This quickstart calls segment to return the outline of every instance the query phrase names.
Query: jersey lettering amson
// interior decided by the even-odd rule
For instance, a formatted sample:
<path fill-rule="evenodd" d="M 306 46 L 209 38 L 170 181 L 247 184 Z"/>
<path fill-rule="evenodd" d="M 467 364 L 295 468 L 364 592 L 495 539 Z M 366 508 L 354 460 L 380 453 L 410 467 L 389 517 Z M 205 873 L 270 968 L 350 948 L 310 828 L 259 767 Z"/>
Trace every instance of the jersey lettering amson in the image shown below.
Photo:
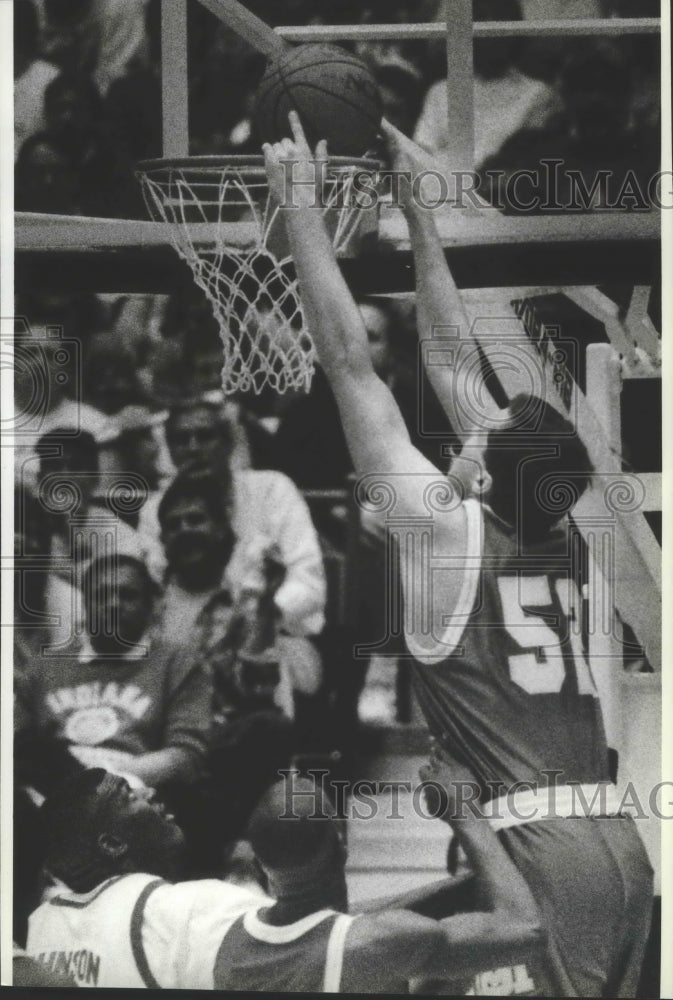
<path fill-rule="evenodd" d="M 26 950 L 29 956 L 49 968 L 70 976 L 82 987 L 212 989 L 215 961 L 222 938 L 234 921 L 246 910 L 260 905 L 260 894 L 225 882 L 206 880 L 171 885 L 151 875 L 135 873 L 109 879 L 87 894 L 64 892 L 40 905 L 30 917 Z"/>
<path fill-rule="evenodd" d="M 262 922 L 258 915 L 259 905 L 235 921 L 225 936 L 217 956 L 214 979 L 216 990 L 287 992 L 339 992 L 346 936 L 354 918 L 328 909 L 321 910 L 289 925 L 275 926 Z"/>
<path fill-rule="evenodd" d="M 414 658 L 414 686 L 432 735 L 472 769 L 480 783 L 504 783 L 485 791 L 484 800 L 499 797 L 514 781 L 595 783 L 609 780 L 607 749 L 600 703 L 591 672 L 583 652 L 580 627 L 580 597 L 573 573 L 575 560 L 566 530 L 555 530 L 538 544 L 521 547 L 515 534 L 488 508 L 472 499 L 465 501 L 468 535 L 468 553 L 463 586 L 454 615 L 442 634 L 429 644 L 407 631 L 407 645 Z M 556 777 L 540 779 L 544 770 L 560 772 Z"/>

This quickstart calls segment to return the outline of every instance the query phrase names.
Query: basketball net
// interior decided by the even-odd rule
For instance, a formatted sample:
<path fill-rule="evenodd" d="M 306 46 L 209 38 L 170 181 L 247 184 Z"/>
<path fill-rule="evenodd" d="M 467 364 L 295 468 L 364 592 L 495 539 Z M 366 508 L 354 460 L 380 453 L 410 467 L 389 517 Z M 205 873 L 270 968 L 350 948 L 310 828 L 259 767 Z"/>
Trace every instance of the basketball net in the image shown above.
<path fill-rule="evenodd" d="M 261 157 L 201 157 L 177 161 L 157 160 L 138 164 L 137 173 L 148 210 L 153 220 L 167 223 L 174 248 L 191 269 L 195 282 L 208 298 L 217 321 L 224 350 L 222 381 L 225 394 L 252 391 L 258 395 L 268 386 L 279 393 L 310 388 L 316 353 L 306 324 L 278 205 L 271 198 Z M 322 208 L 337 253 L 347 248 L 358 234 L 363 213 L 354 185 L 356 176 L 379 167 L 375 161 L 333 159 L 327 166 Z"/>

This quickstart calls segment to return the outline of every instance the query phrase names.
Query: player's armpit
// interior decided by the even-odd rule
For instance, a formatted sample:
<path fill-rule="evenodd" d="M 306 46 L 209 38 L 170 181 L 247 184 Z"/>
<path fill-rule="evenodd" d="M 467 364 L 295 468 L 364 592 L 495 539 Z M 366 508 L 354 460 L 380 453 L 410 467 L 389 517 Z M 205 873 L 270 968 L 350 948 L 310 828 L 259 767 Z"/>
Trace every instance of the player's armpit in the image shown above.
<path fill-rule="evenodd" d="M 507 919 L 496 913 L 473 912 L 456 915 L 439 922 L 445 936 L 445 945 L 451 957 L 451 975 L 471 975 L 483 968 L 514 964 L 543 949 L 546 944 L 546 934 L 539 922 Z"/>

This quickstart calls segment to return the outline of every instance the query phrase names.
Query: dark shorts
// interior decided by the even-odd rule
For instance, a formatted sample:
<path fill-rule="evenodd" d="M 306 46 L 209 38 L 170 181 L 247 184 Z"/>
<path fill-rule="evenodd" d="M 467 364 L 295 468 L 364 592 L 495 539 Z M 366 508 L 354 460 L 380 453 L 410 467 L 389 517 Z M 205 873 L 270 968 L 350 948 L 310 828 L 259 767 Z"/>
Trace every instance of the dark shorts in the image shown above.
<path fill-rule="evenodd" d="M 513 970 L 487 971 L 474 979 L 473 988 L 475 994 L 493 993 L 516 995 L 593 997 L 635 997 L 651 919 L 653 896 L 653 871 L 635 823 L 628 817 L 545 820 L 502 830 L 499 837 L 529 885 L 541 911 L 548 938 L 547 954 Z"/>
<path fill-rule="evenodd" d="M 456 996 L 635 997 L 652 915 L 653 872 L 635 823 L 629 818 L 543 820 L 500 831 L 499 838 L 528 883 L 540 909 L 549 944 L 542 955 L 510 966 L 486 967 L 468 981 L 454 982 L 423 981 L 414 992 Z M 463 908 L 470 910 L 479 906 L 472 887 L 470 900 L 463 900 Z M 432 916 L 448 915 L 450 909 Z"/>

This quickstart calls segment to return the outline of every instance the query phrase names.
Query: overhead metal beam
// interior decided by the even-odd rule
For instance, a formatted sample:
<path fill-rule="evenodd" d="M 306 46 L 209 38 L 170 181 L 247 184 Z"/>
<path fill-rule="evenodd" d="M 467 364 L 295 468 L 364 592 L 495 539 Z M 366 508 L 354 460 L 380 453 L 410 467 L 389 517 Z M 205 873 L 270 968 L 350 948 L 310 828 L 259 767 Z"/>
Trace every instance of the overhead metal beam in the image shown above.
<path fill-rule="evenodd" d="M 619 19 L 602 19 L 503 21 L 474 22 L 473 33 L 474 38 L 497 37 L 597 37 L 652 34 L 659 34 L 661 30 L 660 20 L 655 18 L 639 18 Z M 443 39 L 445 30 L 443 22 L 420 22 L 409 24 L 328 25 L 286 26 L 274 28 L 275 33 L 284 40 L 297 43 L 339 41 L 378 41 Z"/>

